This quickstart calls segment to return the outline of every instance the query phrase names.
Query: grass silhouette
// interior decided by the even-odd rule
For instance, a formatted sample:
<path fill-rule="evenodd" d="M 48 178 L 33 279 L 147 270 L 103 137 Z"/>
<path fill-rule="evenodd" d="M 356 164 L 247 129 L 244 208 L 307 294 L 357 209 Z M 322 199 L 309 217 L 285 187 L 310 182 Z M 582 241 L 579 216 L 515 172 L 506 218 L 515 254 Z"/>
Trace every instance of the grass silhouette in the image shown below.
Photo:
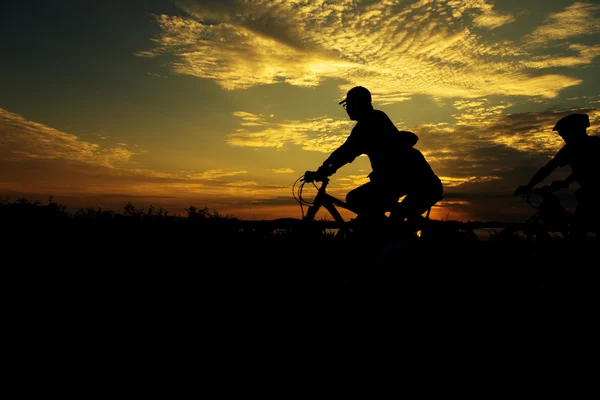
<path fill-rule="evenodd" d="M 430 292 L 440 296 L 461 292 L 489 298 L 493 294 L 504 293 L 536 294 L 563 291 L 579 293 L 596 291 L 598 279 L 598 241 L 579 243 L 560 239 L 538 243 L 528 242 L 516 236 L 500 241 L 457 240 L 447 239 L 398 243 L 383 265 L 377 265 L 373 244 L 331 240 L 331 235 L 301 239 L 290 234 L 288 229 L 269 225 L 269 221 L 243 221 L 207 208 L 188 207 L 186 216 L 172 215 L 162 208 L 139 209 L 132 203 L 125 204 L 121 212 L 91 208 L 81 208 L 71 212 L 68 207 L 50 200 L 47 204 L 21 199 L 0 201 L 0 222 L 3 228 L 4 264 L 34 269 L 44 275 L 52 271 L 57 274 L 47 279 L 56 283 L 56 278 L 68 271 L 71 287 L 91 285 L 98 290 L 101 286 L 114 287 L 117 282 L 129 282 L 132 291 L 143 289 L 198 291 L 233 290 L 237 293 L 255 293 L 266 290 L 334 288 L 347 277 L 357 273 L 372 287 L 384 288 L 405 293 Z"/>

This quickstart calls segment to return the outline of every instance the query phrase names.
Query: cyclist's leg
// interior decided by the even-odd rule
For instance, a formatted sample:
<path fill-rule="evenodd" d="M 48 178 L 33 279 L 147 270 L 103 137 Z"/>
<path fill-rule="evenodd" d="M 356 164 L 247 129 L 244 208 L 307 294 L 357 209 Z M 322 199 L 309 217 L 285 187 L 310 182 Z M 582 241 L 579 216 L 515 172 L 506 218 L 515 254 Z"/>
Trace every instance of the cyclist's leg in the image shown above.
<path fill-rule="evenodd" d="M 423 218 L 422 215 L 430 210 L 430 208 L 443 198 L 443 188 L 440 179 L 436 178 L 426 186 L 423 186 L 409 192 L 404 198 L 395 208 L 392 214 L 392 220 L 396 222 L 404 222 L 404 230 L 410 233 L 417 232 L 419 224 Z"/>
<path fill-rule="evenodd" d="M 396 229 L 398 233 L 411 235 L 415 233 L 419 230 L 419 226 L 422 219 L 422 214 L 426 212 L 430 207 L 429 202 L 424 201 L 424 199 L 415 194 L 410 193 L 406 195 L 402 201 L 397 205 L 392 213 L 392 217 L 391 219 L 394 224 L 394 229 Z"/>
<path fill-rule="evenodd" d="M 348 204 L 351 204 L 361 211 L 356 220 L 358 232 L 357 238 L 367 247 L 363 248 L 367 254 L 377 255 L 382 244 L 390 237 L 391 230 L 385 213 L 390 210 L 392 204 L 397 204 L 400 196 L 398 191 L 385 185 L 380 182 L 370 182 L 348 193 L 346 199 Z"/>
<path fill-rule="evenodd" d="M 346 196 L 346 201 L 349 206 L 357 211 L 357 222 L 365 225 L 378 224 L 385 220 L 385 215 L 386 207 L 390 200 L 390 195 L 382 185 L 372 182 L 368 182 L 348 192 Z M 397 196 L 395 201 L 397 201 Z"/>
<path fill-rule="evenodd" d="M 366 214 L 370 208 L 370 204 L 371 200 L 376 192 L 376 187 L 372 182 L 368 182 L 349 191 L 346 196 L 346 202 L 352 209 L 356 210 L 358 215 L 361 216 Z"/>

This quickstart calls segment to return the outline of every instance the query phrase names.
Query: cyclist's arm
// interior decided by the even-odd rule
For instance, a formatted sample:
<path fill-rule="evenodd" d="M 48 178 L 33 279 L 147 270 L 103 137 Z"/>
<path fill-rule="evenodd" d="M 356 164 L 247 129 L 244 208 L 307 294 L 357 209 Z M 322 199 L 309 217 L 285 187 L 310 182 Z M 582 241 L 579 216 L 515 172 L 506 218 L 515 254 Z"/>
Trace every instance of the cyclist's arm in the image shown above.
<path fill-rule="evenodd" d="M 325 160 L 319 170 L 328 176 L 332 175 L 340 168 L 346 164 L 353 162 L 355 158 L 361 154 L 358 144 L 353 135 L 350 135 L 345 143 L 332 152 L 330 156 Z"/>
<path fill-rule="evenodd" d="M 562 189 L 563 188 L 567 188 L 571 185 L 570 184 L 577 180 L 575 173 L 571 173 L 565 180 L 557 181 L 553 181 L 551 185 L 553 189 L 558 190 Z"/>
<path fill-rule="evenodd" d="M 530 190 L 549 176 L 555 169 L 559 167 L 559 163 L 555 157 L 551 159 L 548 163 L 537 171 L 525 187 Z"/>
<path fill-rule="evenodd" d="M 575 173 L 572 173 L 563 181 L 566 186 L 568 187 L 569 185 L 577 180 L 577 177 Z"/>
<path fill-rule="evenodd" d="M 525 194 L 531 192 L 534 187 L 548 177 L 560 164 L 556 156 L 544 166 L 537 171 L 531 179 L 527 185 L 518 186 L 513 195 L 518 195 Z"/>

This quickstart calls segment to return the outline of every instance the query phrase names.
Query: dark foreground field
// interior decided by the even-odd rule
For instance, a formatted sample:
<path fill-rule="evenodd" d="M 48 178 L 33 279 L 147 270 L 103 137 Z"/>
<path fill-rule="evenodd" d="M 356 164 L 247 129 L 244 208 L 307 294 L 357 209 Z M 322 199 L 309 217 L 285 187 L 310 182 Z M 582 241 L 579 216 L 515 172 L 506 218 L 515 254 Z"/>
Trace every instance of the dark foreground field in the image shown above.
<path fill-rule="evenodd" d="M 252 295 L 261 291 L 296 290 L 323 290 L 337 291 L 377 289 L 395 292 L 428 291 L 433 293 L 511 291 L 537 293 L 564 291 L 595 290 L 598 276 L 598 241 L 575 242 L 559 239 L 537 243 L 514 239 L 509 241 L 469 240 L 454 238 L 389 242 L 349 241 L 339 243 L 328 237 L 302 240 L 282 233 L 269 234 L 269 229 L 255 229 L 258 225 L 227 218 L 180 219 L 160 219 L 127 217 L 107 219 L 95 218 L 59 218 L 41 215 L 9 218 L 3 215 L 4 252 L 3 262 L 5 270 L 29 271 L 31 279 L 43 278 L 60 285 L 68 283 L 69 287 L 116 288 L 129 286 L 131 291 L 142 290 L 158 285 L 164 290 L 228 291 L 234 294 Z M 351 276 L 350 284 L 337 285 Z"/>
<path fill-rule="evenodd" d="M 273 227 L 202 213 L 183 218 L 136 214 L 120 215 L 87 212 L 74 217 L 47 207 L 22 206 L 2 206 L 3 268 L 7 290 L 15 294 L 11 301 L 45 301 L 61 298 L 73 304 L 159 304 L 184 305 L 204 299 L 209 305 L 224 302 L 250 302 L 255 299 L 270 299 L 276 304 L 292 294 L 298 299 L 304 296 L 333 296 L 338 301 L 375 298 L 385 296 L 405 305 L 451 304 L 455 301 L 466 301 L 473 306 L 484 307 L 489 302 L 511 304 L 538 302 L 560 306 L 568 304 L 581 308 L 597 295 L 599 278 L 598 241 L 574 242 L 558 239 L 536 243 L 516 239 L 503 241 L 469 240 L 461 237 L 391 242 L 353 240 L 338 243 L 327 236 L 310 239 L 299 239 L 281 232 L 269 234 Z"/>
<path fill-rule="evenodd" d="M 97 367 L 102 376 L 120 371 L 127 380 L 140 363 L 157 370 L 184 367 L 189 374 L 198 363 L 218 366 L 245 361 L 254 365 L 267 352 L 279 355 L 311 337 L 326 345 L 321 354 L 333 348 L 352 355 L 357 340 L 371 349 L 374 339 L 358 339 L 359 332 L 393 335 L 392 345 L 402 351 L 403 362 L 434 363 L 444 359 L 453 368 L 469 358 L 478 365 L 500 364 L 498 359 L 519 367 L 523 356 L 535 350 L 552 366 L 558 356 L 557 346 L 576 359 L 589 357 L 586 348 L 598 307 L 598 250 L 596 242 L 576 243 L 560 240 L 537 244 L 519 240 L 494 241 L 453 238 L 396 242 L 381 259 L 382 243 L 358 241 L 335 242 L 327 236 L 305 241 L 285 234 L 270 235 L 269 223 L 258 225 L 202 213 L 186 218 L 88 213 L 73 217 L 40 207 L 12 209 L 1 207 L 3 316 L 7 344 L 17 351 L 19 362 L 63 375 L 58 362 L 66 362 L 86 377 Z"/>

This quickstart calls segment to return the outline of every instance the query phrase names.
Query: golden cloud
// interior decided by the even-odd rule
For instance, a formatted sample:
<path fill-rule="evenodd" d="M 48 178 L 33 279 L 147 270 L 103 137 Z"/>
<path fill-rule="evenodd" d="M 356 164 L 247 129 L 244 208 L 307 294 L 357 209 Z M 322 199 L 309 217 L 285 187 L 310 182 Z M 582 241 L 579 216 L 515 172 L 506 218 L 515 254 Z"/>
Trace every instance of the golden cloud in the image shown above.
<path fill-rule="evenodd" d="M 110 168 L 122 165 L 130 162 L 132 157 L 135 153 L 125 148 L 121 142 L 114 148 L 103 147 L 97 144 L 80 140 L 77 136 L 63 132 L 45 125 L 28 120 L 21 116 L 0 108 L 0 129 L 4 145 L 0 147 L 4 158 L 8 160 L 17 160 L 29 158 L 42 159 L 61 159 L 99 165 Z"/>
<path fill-rule="evenodd" d="M 238 181 L 230 179 L 248 173 L 247 171 L 228 171 L 221 169 L 202 171 L 182 171 L 176 174 L 157 171 L 140 167 L 132 159 L 137 153 L 127 149 L 136 146 L 121 142 L 117 143 L 115 147 L 107 147 L 81 140 L 78 136 L 63 132 L 43 124 L 31 121 L 19 115 L 0 108 L 0 162 L 5 169 L 0 169 L 0 189 L 27 192 L 45 192 L 57 194 L 114 195 L 134 195 L 168 197 L 185 197 L 195 193 L 205 196 L 242 197 L 249 198 L 256 197 L 259 193 L 281 191 L 280 187 L 259 186 L 253 181 Z"/>
<path fill-rule="evenodd" d="M 244 121 L 253 121 L 253 126 L 260 128 L 252 131 L 244 129 L 238 129 L 235 133 L 228 135 L 228 143 L 233 146 L 242 147 L 269 147 L 283 150 L 287 145 L 299 146 L 303 150 L 324 152 L 325 153 L 332 151 L 345 141 L 350 130 L 355 125 L 353 121 L 334 120 L 327 117 L 321 117 L 299 121 L 277 121 L 267 117 L 244 112 L 236 112 L 232 114 L 242 119 L 242 125 L 249 127 Z"/>
<path fill-rule="evenodd" d="M 526 68 L 545 68 L 552 65 L 550 58 L 533 57 L 516 43 L 505 41 L 489 43 L 465 25 L 470 21 L 474 27 L 493 29 L 516 20 L 515 16 L 494 11 L 492 4 L 482 0 L 462 1 L 417 1 L 407 4 L 395 1 L 381 1 L 365 4 L 348 0 L 334 3 L 319 1 L 261 1 L 199 2 L 183 1 L 186 17 L 162 15 L 155 17 L 161 31 L 153 49 L 140 51 L 137 55 L 145 57 L 171 53 L 177 60 L 171 63 L 174 72 L 213 80 L 225 89 L 232 90 L 282 82 L 300 86 L 316 86 L 328 78 L 344 79 L 349 83 L 340 89 L 342 94 L 357 83 L 366 86 L 373 92 L 375 103 L 388 104 L 408 100 L 416 93 L 439 97 L 475 98 L 496 94 L 553 98 L 564 88 L 580 84 L 581 80 L 562 75 L 530 76 Z M 566 17 L 590 17 L 597 6 L 577 3 L 565 11 L 551 16 L 551 21 L 561 21 Z M 566 37 L 570 27 L 564 23 L 558 29 L 546 24 L 533 32 L 540 37 Z M 568 67 L 585 62 L 597 52 L 593 49 L 584 55 L 585 49 L 580 49 L 580 60 L 566 59 L 557 63 Z M 577 32 L 594 33 L 597 29 L 594 19 L 591 24 L 579 24 Z"/>
<path fill-rule="evenodd" d="M 599 15 L 600 9 L 600 4 L 577 2 L 570 6 L 566 7 L 564 11 L 552 14 L 548 18 L 545 24 L 535 29 L 526 39 L 531 44 L 543 44 L 550 41 L 557 41 L 569 39 L 576 36 L 597 34 L 600 30 L 600 19 Z"/>
<path fill-rule="evenodd" d="M 292 169 L 288 168 L 278 168 L 276 169 L 271 169 L 270 171 L 277 174 L 285 174 L 292 173 L 296 172 Z"/>

